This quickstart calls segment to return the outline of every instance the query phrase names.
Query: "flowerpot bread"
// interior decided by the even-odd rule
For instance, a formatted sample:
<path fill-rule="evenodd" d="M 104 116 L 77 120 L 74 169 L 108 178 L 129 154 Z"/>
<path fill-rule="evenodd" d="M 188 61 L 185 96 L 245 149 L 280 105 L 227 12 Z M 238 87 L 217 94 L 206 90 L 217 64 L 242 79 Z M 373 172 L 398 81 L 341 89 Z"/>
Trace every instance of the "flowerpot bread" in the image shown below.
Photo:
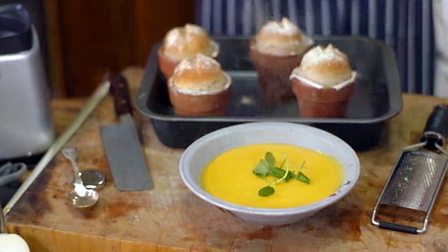
<path fill-rule="evenodd" d="M 330 44 L 327 47 L 317 46 L 309 50 L 303 57 L 300 65 L 293 70 L 291 75 L 292 87 L 297 99 L 301 115 L 308 117 L 345 117 L 348 102 L 354 91 L 355 85 L 356 72 L 352 70 L 348 57 L 342 52 Z"/>
<path fill-rule="evenodd" d="M 231 80 L 227 73 L 222 70 L 220 64 L 212 58 L 198 53 L 194 58 L 183 60 L 176 68 L 172 77 L 170 78 L 168 87 L 170 100 L 177 115 L 190 116 L 222 115 L 226 112 L 230 92 Z"/>

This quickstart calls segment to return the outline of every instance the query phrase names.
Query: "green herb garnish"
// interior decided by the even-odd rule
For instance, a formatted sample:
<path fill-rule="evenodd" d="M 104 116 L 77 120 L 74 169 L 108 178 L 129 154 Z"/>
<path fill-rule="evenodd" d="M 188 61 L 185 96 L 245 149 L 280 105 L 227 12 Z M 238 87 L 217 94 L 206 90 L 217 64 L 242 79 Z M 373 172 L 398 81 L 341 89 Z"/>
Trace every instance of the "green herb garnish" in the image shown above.
<path fill-rule="evenodd" d="M 280 179 L 281 178 L 285 175 L 286 171 L 284 169 L 276 167 L 273 167 L 271 170 L 272 174 L 271 175 L 275 177 Z"/>
<path fill-rule="evenodd" d="M 286 156 L 280 166 L 280 167 L 275 166 L 276 160 L 274 156 L 271 152 L 266 152 L 264 158 L 260 160 L 260 161 L 254 169 L 253 172 L 256 176 L 263 177 L 272 176 L 278 179 L 262 188 L 258 191 L 259 196 L 265 197 L 272 195 L 275 191 L 274 186 L 282 181 L 288 182 L 294 178 L 299 181 L 310 185 L 310 179 L 302 172 L 298 170 L 297 174 L 293 171 L 289 171 L 289 167 Z M 304 166 L 305 162 L 303 162 L 299 168 L 300 169 Z"/>
<path fill-rule="evenodd" d="M 288 171 L 288 173 L 286 177 L 285 176 L 285 181 L 288 182 L 289 180 L 294 178 L 295 177 L 296 177 L 295 173 L 290 171 Z"/>
<path fill-rule="evenodd" d="M 265 157 L 266 162 L 270 165 L 273 166 L 275 166 L 275 159 L 272 153 L 270 152 L 266 152 Z"/>
<path fill-rule="evenodd" d="M 253 171 L 253 173 L 259 176 L 264 177 L 268 175 L 269 171 L 269 165 L 266 161 L 262 159 L 259 163 L 255 168 Z"/>
<path fill-rule="evenodd" d="M 296 179 L 304 183 L 309 184 L 310 184 L 310 180 L 306 175 L 299 171 L 299 173 L 297 175 Z"/>
<path fill-rule="evenodd" d="M 258 191 L 258 195 L 264 197 L 272 195 L 275 191 L 275 189 L 271 186 L 266 186 L 262 188 Z"/>

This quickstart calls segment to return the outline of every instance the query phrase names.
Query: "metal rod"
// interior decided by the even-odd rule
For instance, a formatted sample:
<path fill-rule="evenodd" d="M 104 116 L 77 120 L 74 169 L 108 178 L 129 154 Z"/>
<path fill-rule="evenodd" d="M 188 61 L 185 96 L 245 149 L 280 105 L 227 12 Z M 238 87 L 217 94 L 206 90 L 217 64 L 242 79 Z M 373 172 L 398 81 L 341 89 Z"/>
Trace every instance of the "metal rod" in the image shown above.
<path fill-rule="evenodd" d="M 84 108 L 82 109 L 77 117 L 65 132 L 53 143 L 39 162 L 28 177 L 19 188 L 7 204 L 3 210 L 3 214 L 6 216 L 13 207 L 30 186 L 40 174 L 47 166 L 48 164 L 59 151 L 65 145 L 93 111 L 104 97 L 108 94 L 110 83 L 107 81 L 105 81 L 97 88 L 93 94 Z"/>
<path fill-rule="evenodd" d="M 2 206 L 0 202 L 0 234 L 5 233 L 6 233 L 6 226 L 4 216 L 2 209 Z"/>

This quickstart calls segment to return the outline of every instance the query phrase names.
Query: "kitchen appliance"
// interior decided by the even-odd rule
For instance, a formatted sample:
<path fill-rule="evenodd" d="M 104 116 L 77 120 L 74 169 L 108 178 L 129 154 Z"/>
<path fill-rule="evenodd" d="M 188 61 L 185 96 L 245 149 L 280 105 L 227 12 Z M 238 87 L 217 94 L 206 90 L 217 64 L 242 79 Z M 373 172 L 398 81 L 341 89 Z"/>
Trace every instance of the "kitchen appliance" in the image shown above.
<path fill-rule="evenodd" d="M 33 26 L 28 13 L 24 6 L 19 4 L 0 5 L 0 160 L 22 158 L 42 154 L 52 144 L 54 137 L 54 133 L 52 119 L 50 111 L 50 100 L 49 91 L 43 66 L 37 34 Z"/>
<path fill-rule="evenodd" d="M 371 221 L 375 225 L 387 229 L 409 233 L 419 234 L 426 232 L 430 215 L 439 191 L 444 180 L 448 164 L 448 154 L 444 148 L 445 141 L 448 134 L 448 105 L 439 105 L 434 110 L 427 121 L 421 142 L 417 144 L 404 148 L 374 208 Z M 415 222 L 422 222 L 421 227 L 415 227 Z"/>

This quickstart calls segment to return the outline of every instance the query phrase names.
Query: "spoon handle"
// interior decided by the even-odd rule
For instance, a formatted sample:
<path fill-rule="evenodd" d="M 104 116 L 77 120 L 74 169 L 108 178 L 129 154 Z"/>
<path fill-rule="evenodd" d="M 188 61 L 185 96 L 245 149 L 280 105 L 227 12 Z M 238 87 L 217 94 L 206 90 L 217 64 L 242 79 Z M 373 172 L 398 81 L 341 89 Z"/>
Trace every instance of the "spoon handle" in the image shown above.
<path fill-rule="evenodd" d="M 79 168 L 77 164 L 77 159 L 78 153 L 77 149 L 72 147 L 67 147 L 69 148 L 66 148 L 62 151 L 64 155 L 71 163 L 73 170 L 75 183 L 79 184 L 83 184 L 83 182 L 80 176 L 80 173 Z"/>
<path fill-rule="evenodd" d="M 75 182 L 78 184 L 83 184 L 83 182 L 80 176 L 80 173 L 77 163 L 72 160 L 69 161 L 72 163 L 72 164 L 74 175 Z"/>

